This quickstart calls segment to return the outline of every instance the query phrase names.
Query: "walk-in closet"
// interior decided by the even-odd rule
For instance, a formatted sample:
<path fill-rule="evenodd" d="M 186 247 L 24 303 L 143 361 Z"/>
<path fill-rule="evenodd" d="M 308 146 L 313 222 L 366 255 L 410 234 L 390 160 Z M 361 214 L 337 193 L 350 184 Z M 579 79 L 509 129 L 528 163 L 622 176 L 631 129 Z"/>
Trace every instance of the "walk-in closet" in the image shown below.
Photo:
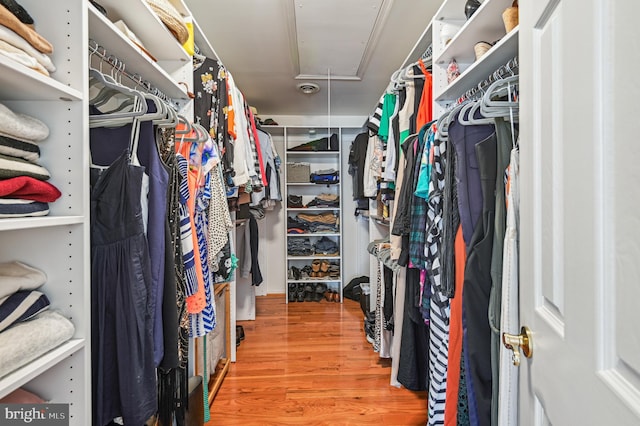
<path fill-rule="evenodd" d="M 427 425 L 431 426 L 640 425 L 639 288 L 640 222 L 638 121 L 633 116 L 640 89 L 633 76 L 639 65 L 640 3 L 566 0 L 240 0 L 233 2 L 191 0 L 0 0 L 0 426 Z"/>

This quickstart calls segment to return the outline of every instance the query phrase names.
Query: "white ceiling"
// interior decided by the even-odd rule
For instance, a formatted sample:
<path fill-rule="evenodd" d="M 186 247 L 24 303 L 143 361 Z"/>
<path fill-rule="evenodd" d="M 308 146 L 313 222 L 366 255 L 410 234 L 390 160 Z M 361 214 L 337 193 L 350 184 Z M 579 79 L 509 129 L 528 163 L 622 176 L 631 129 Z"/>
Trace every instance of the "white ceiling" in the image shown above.
<path fill-rule="evenodd" d="M 260 116 L 265 118 L 271 115 L 326 115 L 328 111 L 328 74 L 330 74 L 330 115 L 369 115 L 388 83 L 390 75 L 400 66 L 430 21 L 442 0 L 185 0 L 203 31 L 251 105 L 257 108 Z M 297 90 L 296 85 L 307 81 L 317 83 L 321 89 L 319 93 L 306 95 Z"/>

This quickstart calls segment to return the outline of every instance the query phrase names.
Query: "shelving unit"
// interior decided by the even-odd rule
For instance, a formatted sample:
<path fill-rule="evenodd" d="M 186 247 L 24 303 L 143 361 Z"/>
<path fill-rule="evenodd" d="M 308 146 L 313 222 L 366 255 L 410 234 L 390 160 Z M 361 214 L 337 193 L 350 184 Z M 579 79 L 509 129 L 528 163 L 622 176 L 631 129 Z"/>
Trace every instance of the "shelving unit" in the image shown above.
<path fill-rule="evenodd" d="M 465 0 L 446 0 L 433 18 L 433 44 L 434 48 L 433 75 L 433 95 L 435 116 L 439 115 L 451 104 L 488 77 L 499 67 L 518 55 L 519 31 L 517 27 L 507 34 L 502 19 L 502 12 L 512 5 L 512 0 L 485 0 L 473 15 L 467 20 L 464 14 Z M 476 60 L 474 45 L 479 41 L 496 42 L 483 56 Z M 449 84 L 447 80 L 447 67 L 452 59 L 456 60 L 461 74 Z M 447 44 L 442 35 L 442 30 L 447 24 L 460 28 Z"/>
<path fill-rule="evenodd" d="M 90 216 L 88 94 L 88 70 L 91 63 L 98 64 L 97 58 L 90 55 L 88 40 L 92 39 L 125 63 L 127 73 L 139 75 L 170 97 L 185 116 L 191 117 L 192 106 L 186 90 L 193 90 L 193 74 L 191 58 L 143 0 L 130 1 L 104 0 L 99 2 L 108 10 L 108 19 L 85 0 L 61 0 L 52 7 L 51 3 L 34 0 L 21 0 L 21 4 L 35 20 L 38 32 L 53 44 L 52 60 L 57 69 L 49 78 L 0 55 L 0 102 L 15 112 L 29 115 L 43 121 L 50 129 L 50 137 L 38 144 L 42 153 L 39 163 L 52 173 L 50 182 L 61 191 L 63 197 L 49 205 L 50 214 L 43 217 L 0 219 L 0 262 L 19 260 L 41 270 L 47 275 L 47 281 L 40 289 L 51 301 L 51 309 L 59 312 L 74 324 L 75 332 L 71 339 L 34 360 L 0 378 L 0 399 L 22 386 L 52 403 L 69 404 L 69 425 L 84 426 L 91 424 L 91 305 Z M 225 311 L 224 332 L 225 356 L 213 373 L 212 388 L 219 387 L 231 361 L 235 360 L 235 305 L 235 286 L 233 282 L 216 287 L 216 296 L 224 298 Z M 121 18 L 142 41 L 145 47 L 159 62 L 153 60 L 118 30 L 112 22 Z M 203 46 L 207 55 L 217 56 L 195 22 L 197 42 Z"/>
<path fill-rule="evenodd" d="M 434 91 L 434 101 L 441 103 L 445 103 L 455 99 L 462 95 L 468 90 L 476 86 L 478 82 L 484 79 L 499 67 L 518 54 L 518 50 L 519 30 L 517 27 L 503 38 L 484 55 L 477 61 L 472 64 L 455 80 L 446 86 L 439 88 L 439 92 Z"/>
<path fill-rule="evenodd" d="M 39 144 L 41 155 L 40 162 L 51 174 L 50 182 L 61 191 L 62 197 L 50 205 L 50 214 L 44 217 L 0 219 L 0 262 L 18 260 L 41 270 L 47 275 L 47 282 L 38 290 L 47 295 L 51 303 L 51 309 L 59 312 L 74 324 L 75 332 L 71 339 L 29 363 L 0 378 L 0 398 L 22 387 L 53 403 L 69 404 L 70 425 L 83 426 L 91 423 L 90 294 L 89 290 L 90 272 L 88 153 L 88 124 L 86 95 L 88 82 L 87 23 L 85 2 L 81 0 L 62 0 L 53 7 L 48 3 L 35 0 L 21 0 L 21 4 L 34 18 L 38 32 L 54 45 L 54 53 L 50 56 L 57 69 L 49 78 L 5 58 L 0 58 L 0 102 L 15 112 L 29 115 L 43 121 L 50 129 L 50 136 Z"/>
<path fill-rule="evenodd" d="M 283 196 L 285 203 L 289 195 L 295 195 L 302 196 L 302 202 L 305 206 L 321 193 L 337 195 L 340 201 L 339 205 L 335 207 L 292 207 L 286 206 L 285 213 L 286 218 L 295 217 L 299 214 L 304 213 L 315 214 L 332 213 L 336 216 L 338 232 L 308 232 L 297 234 L 289 234 L 285 228 L 286 235 L 285 248 L 286 300 L 289 301 L 289 284 L 306 283 L 326 283 L 329 289 L 338 292 L 342 301 L 343 274 L 342 201 L 342 182 L 345 177 L 341 173 L 342 156 L 341 151 L 342 144 L 340 128 L 330 128 L 294 126 L 284 128 L 285 165 L 284 170 L 284 184 L 285 190 Z M 340 172 L 338 184 L 317 184 L 309 182 L 290 182 L 291 178 L 286 171 L 288 163 L 308 163 L 310 174 L 324 169 L 334 169 Z M 288 243 L 296 239 L 308 239 L 312 246 L 323 237 L 329 238 L 337 244 L 339 255 L 328 256 L 319 254 L 298 256 L 289 254 Z M 315 259 L 328 261 L 339 266 L 340 272 L 340 277 L 303 277 L 299 279 L 292 278 L 290 272 L 292 266 L 301 269 L 312 263 Z M 338 139 L 339 149 L 335 151 L 292 151 L 291 148 L 322 138 L 329 138 L 333 133 Z"/>
<path fill-rule="evenodd" d="M 178 80 L 158 63 L 154 62 L 139 48 L 130 40 L 123 35 L 112 22 L 103 15 L 93 6 L 89 3 L 88 7 L 89 25 L 89 37 L 107 49 L 108 54 L 112 54 L 125 62 L 127 71 L 132 73 L 141 75 L 168 96 L 183 103 L 188 102 L 188 97 L 184 86 L 178 84 Z M 175 55 L 172 60 L 164 60 L 161 65 L 180 65 L 172 71 L 189 64 L 181 59 L 187 54 L 172 37 L 170 45 L 180 47 L 181 52 L 174 50 Z M 157 19 L 152 21 L 160 34 L 167 29 Z M 144 3 L 138 0 L 130 3 L 132 4 Z M 156 50 L 150 50 L 151 54 L 156 55 Z M 124 22 L 135 21 L 135 19 L 129 19 Z M 110 6 L 106 3 L 105 8 Z M 168 47 L 169 52 L 173 51 Z M 165 58 L 169 57 L 165 53 Z"/>

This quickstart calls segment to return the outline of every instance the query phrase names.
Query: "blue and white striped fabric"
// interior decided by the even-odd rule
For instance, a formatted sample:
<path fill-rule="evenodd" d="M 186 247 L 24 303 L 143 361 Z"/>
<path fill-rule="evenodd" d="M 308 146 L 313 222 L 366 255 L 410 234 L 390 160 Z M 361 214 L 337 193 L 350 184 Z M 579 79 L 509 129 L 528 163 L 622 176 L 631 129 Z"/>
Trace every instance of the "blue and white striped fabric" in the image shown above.
<path fill-rule="evenodd" d="M 198 190 L 196 205 L 195 221 L 199 252 L 202 269 L 205 290 L 206 304 L 203 310 L 199 313 L 189 315 L 189 331 L 190 337 L 201 337 L 212 331 L 216 325 L 216 317 L 214 300 L 213 295 L 213 282 L 208 262 L 207 240 L 208 218 L 207 209 L 211 196 L 211 183 L 210 174 L 206 174 L 205 179 L 204 186 Z"/>
<path fill-rule="evenodd" d="M 191 296 L 197 292 L 198 284 L 195 265 L 195 260 L 190 217 L 189 211 L 187 203 L 190 197 L 188 185 L 188 161 L 181 155 L 176 153 L 176 158 L 179 171 L 181 177 L 179 186 L 180 208 L 180 231 L 181 243 L 186 280 L 185 297 Z"/>

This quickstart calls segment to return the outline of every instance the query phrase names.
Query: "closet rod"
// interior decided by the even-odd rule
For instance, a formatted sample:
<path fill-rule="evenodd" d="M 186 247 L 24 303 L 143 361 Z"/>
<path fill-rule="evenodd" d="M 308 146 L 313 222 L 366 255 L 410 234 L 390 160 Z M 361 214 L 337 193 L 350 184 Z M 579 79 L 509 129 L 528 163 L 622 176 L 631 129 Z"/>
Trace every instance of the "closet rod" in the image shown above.
<path fill-rule="evenodd" d="M 179 104 L 148 81 L 143 79 L 141 75 L 137 74 L 131 74 L 126 71 L 126 64 L 122 60 L 111 54 L 108 54 L 107 50 L 93 39 L 89 39 L 89 44 L 90 58 L 94 55 L 107 64 L 112 67 L 113 71 L 117 74 L 123 75 L 149 93 L 158 97 L 167 103 L 168 105 L 177 110 Z"/>
<path fill-rule="evenodd" d="M 519 67 L 518 57 L 516 56 L 505 63 L 498 68 L 484 80 L 480 82 L 477 86 L 468 90 L 454 103 L 450 105 L 450 109 L 460 104 L 465 101 L 478 99 L 484 92 L 486 88 L 496 81 L 501 79 L 508 75 L 516 75 Z"/>

